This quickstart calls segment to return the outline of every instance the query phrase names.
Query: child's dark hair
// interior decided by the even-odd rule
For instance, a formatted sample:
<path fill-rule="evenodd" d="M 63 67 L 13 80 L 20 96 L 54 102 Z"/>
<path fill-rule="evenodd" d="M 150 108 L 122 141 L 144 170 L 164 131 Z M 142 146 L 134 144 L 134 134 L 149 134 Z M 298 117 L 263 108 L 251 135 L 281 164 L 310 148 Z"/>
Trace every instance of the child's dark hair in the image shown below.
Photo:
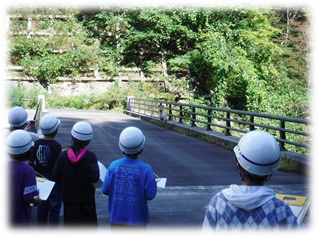
<path fill-rule="evenodd" d="M 253 181 L 257 184 L 255 185 L 260 185 L 264 182 L 269 180 L 271 177 L 271 175 L 260 176 L 251 174 L 252 173 L 248 173 L 247 176 L 250 180 L 255 180 Z"/>
<path fill-rule="evenodd" d="M 254 181 L 256 185 L 261 185 L 264 183 L 262 182 L 268 181 L 271 177 L 272 175 L 271 174 L 269 175 L 261 176 L 253 174 L 252 174 L 244 169 L 241 165 L 240 165 L 243 172 L 239 172 L 241 177 L 242 182 L 245 178 L 247 178 Z M 235 155 L 236 162 L 239 163 L 236 157 Z"/>
<path fill-rule="evenodd" d="M 26 161 L 30 158 L 32 149 L 31 147 L 29 150 L 21 154 L 14 154 L 8 153 L 9 157 L 10 155 L 11 160 L 14 160 L 22 162 Z"/>
<path fill-rule="evenodd" d="M 44 134 L 44 136 L 48 137 L 53 139 L 56 135 L 58 131 L 58 127 L 54 132 L 48 134 Z"/>
<path fill-rule="evenodd" d="M 242 182 L 245 178 L 247 178 L 254 181 L 256 185 L 261 185 L 266 181 L 268 181 L 271 177 L 272 175 L 271 174 L 269 175 L 261 176 L 252 174 L 248 172 L 242 167 L 241 167 L 243 171 L 242 175 L 240 172 Z"/>
<path fill-rule="evenodd" d="M 73 150 L 75 154 L 81 150 L 82 149 L 86 147 L 90 142 L 90 140 L 85 141 L 79 140 L 75 138 L 72 135 L 72 142 L 70 148 L 72 148 L 72 150 Z"/>
<path fill-rule="evenodd" d="M 128 154 L 124 152 L 123 153 L 124 155 L 130 158 L 137 159 L 140 154 L 142 153 L 143 149 L 137 153 L 133 154 Z"/>
<path fill-rule="evenodd" d="M 25 129 L 26 126 L 27 128 L 28 122 L 24 123 L 23 125 L 16 127 L 12 126 L 11 125 L 9 129 L 11 132 L 19 129 L 25 130 L 23 129 Z"/>

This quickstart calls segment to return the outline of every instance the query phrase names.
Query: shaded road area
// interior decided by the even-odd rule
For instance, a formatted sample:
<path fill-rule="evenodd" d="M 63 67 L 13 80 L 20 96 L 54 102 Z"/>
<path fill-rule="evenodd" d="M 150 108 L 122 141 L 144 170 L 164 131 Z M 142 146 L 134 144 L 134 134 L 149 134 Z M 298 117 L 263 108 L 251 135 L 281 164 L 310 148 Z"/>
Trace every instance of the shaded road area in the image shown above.
<path fill-rule="evenodd" d="M 71 128 L 77 121 L 86 120 L 93 126 L 93 138 L 88 147 L 107 168 L 113 160 L 124 157 L 118 146 L 119 136 L 122 130 L 129 126 L 136 126 L 142 130 L 146 138 L 146 142 L 143 153 L 139 156 L 141 160 L 151 165 L 157 176 L 167 178 L 167 187 L 163 189 L 158 189 L 158 193 L 155 199 L 149 202 L 150 216 L 149 228 L 164 227 L 176 228 L 181 227 L 200 228 L 203 221 L 205 207 L 215 193 L 232 184 L 240 184 L 240 178 L 236 168 L 236 164 L 233 151 L 190 137 L 168 130 L 160 130 L 160 127 L 127 115 L 108 113 L 100 111 L 50 109 L 47 111 L 57 116 L 62 121 L 59 130 L 56 140 L 66 147 L 70 146 L 71 138 Z M 309 195 L 309 183 L 305 176 L 281 171 L 277 171 L 266 185 L 272 187 L 276 192 L 304 196 Z M 109 230 L 109 219 L 107 207 L 108 197 L 102 194 L 101 189 L 102 184 L 100 180 L 96 185 L 96 201 L 99 225 L 100 230 Z"/>

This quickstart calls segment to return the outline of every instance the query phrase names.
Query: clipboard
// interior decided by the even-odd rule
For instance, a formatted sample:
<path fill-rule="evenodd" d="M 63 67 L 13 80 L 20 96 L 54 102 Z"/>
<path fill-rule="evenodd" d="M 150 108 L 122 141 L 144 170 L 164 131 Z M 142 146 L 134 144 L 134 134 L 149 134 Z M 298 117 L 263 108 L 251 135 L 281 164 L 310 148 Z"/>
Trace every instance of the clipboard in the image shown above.
<path fill-rule="evenodd" d="M 98 160 L 98 165 L 100 173 L 99 177 L 102 182 L 104 182 L 105 176 L 106 176 L 107 168 L 99 161 Z"/>
<path fill-rule="evenodd" d="M 276 198 L 277 198 L 287 203 L 290 207 L 293 213 L 297 218 L 297 221 L 300 226 L 303 221 L 304 217 L 305 217 L 309 207 L 310 203 L 310 198 L 308 197 L 298 196 L 282 194 L 275 194 Z"/>
<path fill-rule="evenodd" d="M 39 198 L 42 200 L 46 201 L 50 194 L 55 184 L 55 182 L 41 177 L 36 177 L 37 189 L 38 187 L 39 193 Z"/>
<path fill-rule="evenodd" d="M 153 172 L 154 176 L 155 176 L 155 180 L 157 184 L 157 188 L 165 188 L 166 184 L 167 178 L 161 178 L 156 174 Z"/>
<path fill-rule="evenodd" d="M 155 179 L 156 181 L 158 189 L 159 188 L 165 188 L 166 184 L 167 178 L 157 178 Z"/>

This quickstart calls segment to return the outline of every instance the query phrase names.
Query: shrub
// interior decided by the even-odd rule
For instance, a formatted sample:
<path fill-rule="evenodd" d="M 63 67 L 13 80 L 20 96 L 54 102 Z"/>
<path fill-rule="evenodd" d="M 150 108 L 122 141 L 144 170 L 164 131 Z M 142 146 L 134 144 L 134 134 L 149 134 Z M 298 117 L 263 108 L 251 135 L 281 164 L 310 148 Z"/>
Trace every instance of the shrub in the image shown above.
<path fill-rule="evenodd" d="M 40 89 L 36 88 L 27 91 L 25 86 L 19 84 L 17 87 L 12 85 L 8 86 L 7 91 L 7 96 L 6 107 L 12 108 L 12 107 L 16 106 L 20 106 L 24 108 L 31 108 L 35 109 L 37 105 L 38 97 L 39 94 L 42 94 Z"/>

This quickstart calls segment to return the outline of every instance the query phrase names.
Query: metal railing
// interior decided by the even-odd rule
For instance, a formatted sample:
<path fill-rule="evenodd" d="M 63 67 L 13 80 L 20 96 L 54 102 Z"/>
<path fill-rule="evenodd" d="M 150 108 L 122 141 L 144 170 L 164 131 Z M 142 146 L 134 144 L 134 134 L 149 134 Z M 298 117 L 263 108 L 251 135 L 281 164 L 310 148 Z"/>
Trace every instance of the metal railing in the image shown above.
<path fill-rule="evenodd" d="M 164 108 L 169 120 L 178 120 L 180 124 L 185 121 L 191 124 L 191 126 L 200 126 L 206 127 L 207 130 L 211 132 L 214 127 L 222 128 L 226 136 L 232 136 L 231 131 L 242 133 L 246 133 L 253 130 L 257 127 L 262 128 L 262 130 L 271 131 L 270 133 L 274 135 L 276 139 L 280 144 L 281 150 L 286 150 L 285 144 L 289 144 L 295 146 L 309 149 L 310 147 L 308 143 L 310 137 L 309 130 L 310 120 L 306 119 L 297 118 L 273 115 L 239 110 L 221 108 L 172 102 L 144 99 L 139 99 L 128 96 L 127 105 L 128 110 L 151 116 L 155 115 L 155 114 L 159 116 L 159 105 L 164 105 L 169 106 Z M 294 134 L 305 137 L 306 142 L 302 143 L 298 141 L 292 141 L 286 138 L 290 134 Z M 273 126 L 272 123 L 277 124 L 277 126 Z"/>

